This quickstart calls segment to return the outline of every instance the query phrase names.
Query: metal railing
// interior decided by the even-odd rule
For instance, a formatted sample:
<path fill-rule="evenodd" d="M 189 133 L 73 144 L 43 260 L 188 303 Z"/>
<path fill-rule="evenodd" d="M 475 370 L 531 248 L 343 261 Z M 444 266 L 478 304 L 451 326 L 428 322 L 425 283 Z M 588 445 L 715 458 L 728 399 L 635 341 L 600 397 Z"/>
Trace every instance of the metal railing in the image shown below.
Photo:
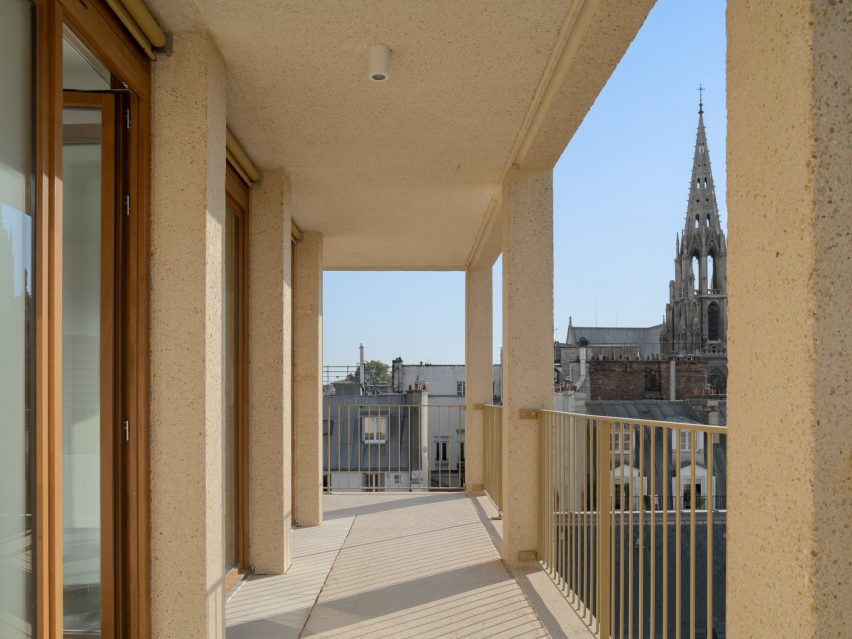
<path fill-rule="evenodd" d="M 483 434 L 484 462 L 483 466 L 484 486 L 485 490 L 497 507 L 498 511 L 502 512 L 502 431 L 501 427 L 502 417 L 502 406 L 486 405 L 483 408 Z"/>
<path fill-rule="evenodd" d="M 667 637 L 724 637 L 724 558 L 725 528 L 724 495 L 727 442 L 725 427 L 635 420 L 551 411 L 539 411 L 540 454 L 539 560 L 550 577 L 601 638 Z"/>
<path fill-rule="evenodd" d="M 357 404 L 325 398 L 323 418 L 323 487 L 326 492 L 365 491 L 462 490 L 465 485 L 464 463 L 465 459 L 465 404 L 386 404 L 388 398 L 377 396 L 375 402 L 368 397 L 357 397 Z"/>

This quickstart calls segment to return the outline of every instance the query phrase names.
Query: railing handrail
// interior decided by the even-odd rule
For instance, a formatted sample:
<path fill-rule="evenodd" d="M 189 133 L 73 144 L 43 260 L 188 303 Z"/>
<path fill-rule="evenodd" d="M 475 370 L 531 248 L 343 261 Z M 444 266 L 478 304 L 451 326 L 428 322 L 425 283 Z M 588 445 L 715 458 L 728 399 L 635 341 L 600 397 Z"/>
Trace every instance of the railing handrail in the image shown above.
<path fill-rule="evenodd" d="M 595 421 L 606 421 L 612 424 L 618 424 L 622 423 L 629 424 L 636 426 L 657 427 L 672 430 L 680 430 L 694 432 L 721 434 L 727 435 L 728 431 L 728 426 L 697 424 L 682 422 L 651 420 L 623 417 L 594 415 L 585 413 L 581 413 L 562 411 L 551 409 L 541 409 L 541 413 L 573 417 Z"/>
<path fill-rule="evenodd" d="M 467 409 L 465 403 L 396 403 L 357 403 L 341 402 L 337 403 L 333 402 L 334 396 L 330 396 L 323 399 L 332 400 L 326 406 L 338 407 L 363 408 L 369 407 L 376 408 L 395 408 L 399 407 L 406 408 L 428 408 L 432 407 L 439 408 Z"/>

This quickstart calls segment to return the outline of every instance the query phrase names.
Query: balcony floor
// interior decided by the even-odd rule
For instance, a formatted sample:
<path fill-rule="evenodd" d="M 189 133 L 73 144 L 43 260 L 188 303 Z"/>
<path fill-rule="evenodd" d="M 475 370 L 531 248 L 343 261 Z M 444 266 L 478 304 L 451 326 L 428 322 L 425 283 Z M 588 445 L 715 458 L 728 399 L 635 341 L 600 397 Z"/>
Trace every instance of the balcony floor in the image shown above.
<path fill-rule="evenodd" d="M 255 576 L 246 581 L 227 604 L 228 639 L 246 639 L 304 637 L 368 637 L 376 639 L 410 637 L 507 637 L 529 639 L 551 636 L 553 617 L 539 594 L 529 588 L 531 571 L 540 580 L 544 573 L 535 570 L 512 575 L 502 564 L 493 539 L 499 528 L 489 531 L 482 503 L 458 493 L 360 493 L 324 496 L 325 522 L 321 527 L 293 530 L 294 562 L 287 574 L 279 576 Z M 580 623 L 580 634 L 557 632 L 553 635 L 588 636 Z"/>

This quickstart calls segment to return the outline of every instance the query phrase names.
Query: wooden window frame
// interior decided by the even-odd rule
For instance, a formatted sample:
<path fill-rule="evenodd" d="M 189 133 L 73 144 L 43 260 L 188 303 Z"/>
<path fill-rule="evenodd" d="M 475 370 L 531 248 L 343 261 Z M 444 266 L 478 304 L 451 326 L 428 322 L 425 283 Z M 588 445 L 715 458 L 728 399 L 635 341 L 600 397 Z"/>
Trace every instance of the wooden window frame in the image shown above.
<path fill-rule="evenodd" d="M 62 518 L 62 402 L 61 239 L 62 217 L 62 30 L 67 25 L 127 90 L 125 103 L 132 116 L 132 126 L 121 146 L 123 174 L 117 182 L 133 202 L 133 215 L 116 217 L 116 297 L 115 330 L 118 353 L 114 378 L 116 418 L 131 422 L 131 440 L 117 449 L 116 465 L 123 469 L 122 495 L 114 502 L 122 506 L 116 520 L 115 624 L 103 630 L 103 637 L 150 637 L 149 341 L 150 142 L 151 63 L 103 0 L 33 0 L 36 12 L 36 243 L 35 254 L 36 276 L 36 531 L 35 554 L 36 594 L 36 635 L 56 639 L 63 636 Z"/>
<path fill-rule="evenodd" d="M 238 528 L 237 535 L 239 564 L 226 574 L 225 587 L 226 595 L 249 569 L 249 417 L 248 413 L 249 383 L 248 341 L 249 333 L 249 250 L 250 187 L 242 178 L 235 167 L 227 161 L 225 186 L 226 202 L 236 214 L 240 228 L 239 232 L 238 259 L 239 270 L 238 327 L 238 351 L 236 364 L 237 386 L 237 408 L 238 504 Z"/>

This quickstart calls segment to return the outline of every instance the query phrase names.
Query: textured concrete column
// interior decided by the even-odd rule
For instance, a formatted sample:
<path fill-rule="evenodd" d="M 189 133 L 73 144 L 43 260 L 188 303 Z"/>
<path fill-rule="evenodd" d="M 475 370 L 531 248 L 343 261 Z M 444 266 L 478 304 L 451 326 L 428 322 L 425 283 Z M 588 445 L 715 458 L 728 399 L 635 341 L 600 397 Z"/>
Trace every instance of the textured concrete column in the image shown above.
<path fill-rule="evenodd" d="M 293 352 L 294 396 L 293 503 L 294 522 L 300 526 L 312 526 L 321 524 L 323 519 L 322 502 L 322 311 L 323 246 L 322 236 L 315 232 L 305 232 L 296 247 L 293 278 L 294 348 Z"/>
<path fill-rule="evenodd" d="M 852 144 L 850 137 L 852 86 L 852 23 L 849 2 L 794 0 L 786 2 L 729 0 L 727 11 L 728 55 L 728 200 L 730 235 L 728 262 L 729 327 L 728 442 L 727 633 L 736 637 L 852 637 L 852 427 L 849 381 L 852 377 Z"/>
<path fill-rule="evenodd" d="M 290 539 L 291 520 L 292 348 L 292 257 L 290 195 L 289 179 L 281 169 L 264 172 L 261 185 L 252 190 L 250 215 L 249 353 L 249 435 L 250 441 L 249 490 L 249 559 L 258 574 L 282 574 L 291 564 Z"/>
<path fill-rule="evenodd" d="M 223 232 L 225 213 L 225 64 L 209 36 L 199 33 L 176 33 L 173 39 L 173 54 L 160 57 L 153 67 L 152 137 L 151 308 L 151 585 L 152 637 L 190 639 L 224 637 L 223 562 L 222 382 Z"/>
<path fill-rule="evenodd" d="M 519 417 L 521 409 L 547 409 L 553 406 L 553 284 L 552 175 L 550 171 L 528 171 L 512 169 L 506 177 L 503 190 L 502 227 L 503 315 L 503 557 L 508 566 L 534 560 L 538 542 L 538 421 Z"/>
<path fill-rule="evenodd" d="M 465 437 L 465 475 L 466 489 L 468 493 L 482 492 L 484 477 L 483 471 L 484 453 L 483 428 L 483 411 L 474 409 L 475 405 L 490 404 L 493 400 L 492 380 L 493 376 L 492 355 L 493 342 L 492 294 L 492 266 L 472 267 L 466 271 L 465 379 L 466 410 Z"/>

